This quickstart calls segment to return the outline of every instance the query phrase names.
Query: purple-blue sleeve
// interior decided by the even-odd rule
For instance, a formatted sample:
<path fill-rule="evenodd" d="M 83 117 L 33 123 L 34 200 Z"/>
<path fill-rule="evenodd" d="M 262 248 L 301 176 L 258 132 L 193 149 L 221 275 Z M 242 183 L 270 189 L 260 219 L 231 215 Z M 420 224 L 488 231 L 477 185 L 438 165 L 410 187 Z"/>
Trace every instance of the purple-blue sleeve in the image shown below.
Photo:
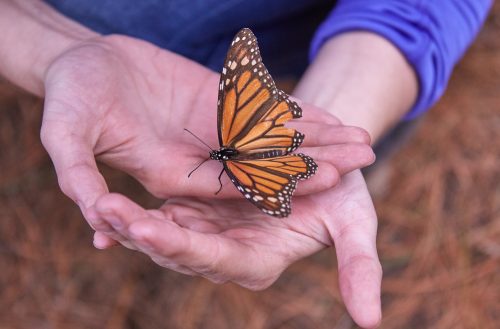
<path fill-rule="evenodd" d="M 377 33 L 392 42 L 402 53 L 415 71 L 419 82 L 419 93 L 416 102 L 404 119 L 410 119 L 415 118 L 432 106 L 444 92 L 454 66 L 462 56 L 478 32 L 492 4 L 492 0 L 338 0 L 337 4 L 328 17 L 321 25 L 317 31 L 311 43 L 310 56 L 311 61 L 315 56 L 324 42 L 336 35 L 343 32 L 361 30 Z"/>

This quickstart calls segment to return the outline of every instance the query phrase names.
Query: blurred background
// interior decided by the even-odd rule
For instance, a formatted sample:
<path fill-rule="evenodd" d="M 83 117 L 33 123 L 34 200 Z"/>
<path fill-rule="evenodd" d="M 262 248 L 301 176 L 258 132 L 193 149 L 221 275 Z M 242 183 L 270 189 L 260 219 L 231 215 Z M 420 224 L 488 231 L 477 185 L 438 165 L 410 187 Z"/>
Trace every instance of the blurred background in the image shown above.
<path fill-rule="evenodd" d="M 251 292 L 231 284 L 217 286 L 203 279 L 184 276 L 162 269 L 140 254 L 118 247 L 103 252 L 92 247 L 92 233 L 74 204 L 60 192 L 52 165 L 39 140 L 42 102 L 21 92 L 5 82 L 0 82 L 0 328 L 229 328 L 233 329 L 310 328 L 356 328 L 346 311 L 339 294 L 334 250 L 326 250 L 295 264 L 270 288 L 262 292 Z M 500 328 L 500 4 L 497 3 L 477 40 L 456 69 L 445 96 L 418 124 L 414 134 L 401 150 L 371 173 L 369 179 L 379 217 L 378 248 L 384 271 L 382 290 L 383 316 L 382 328 Z M 145 207 L 156 207 L 160 202 L 151 198 L 136 182 L 124 175 L 102 167 L 111 189 L 131 197 Z"/>

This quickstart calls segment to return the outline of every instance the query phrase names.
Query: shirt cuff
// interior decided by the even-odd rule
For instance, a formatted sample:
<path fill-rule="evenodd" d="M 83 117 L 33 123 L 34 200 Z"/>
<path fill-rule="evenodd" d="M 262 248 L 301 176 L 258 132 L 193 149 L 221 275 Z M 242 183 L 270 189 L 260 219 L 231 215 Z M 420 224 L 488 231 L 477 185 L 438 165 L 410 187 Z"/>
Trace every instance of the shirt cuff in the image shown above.
<path fill-rule="evenodd" d="M 370 31 L 387 39 L 398 48 L 415 71 L 419 82 L 419 90 L 417 100 L 404 119 L 409 120 L 417 117 L 433 105 L 444 92 L 454 66 L 462 56 L 467 48 L 472 42 L 484 21 L 488 11 L 492 4 L 492 0 L 445 0 L 433 1 L 411 0 L 339 0 L 327 19 L 321 24 L 312 41 L 310 51 L 310 60 L 314 59 L 323 44 L 331 38 L 338 34 L 350 31 Z"/>

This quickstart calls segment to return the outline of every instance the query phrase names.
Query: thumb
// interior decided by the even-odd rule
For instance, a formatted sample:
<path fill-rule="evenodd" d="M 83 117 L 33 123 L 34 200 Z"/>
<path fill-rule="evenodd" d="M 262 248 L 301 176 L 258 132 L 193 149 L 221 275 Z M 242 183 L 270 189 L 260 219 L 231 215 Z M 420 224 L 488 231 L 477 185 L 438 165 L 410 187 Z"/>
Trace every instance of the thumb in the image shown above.
<path fill-rule="evenodd" d="M 108 188 L 104 179 L 97 167 L 91 143 L 83 137 L 79 136 L 78 131 L 70 130 L 66 124 L 59 122 L 44 121 L 41 131 L 41 141 L 51 158 L 55 168 L 59 185 L 63 193 L 77 203 L 83 215 L 87 221 L 91 226 L 88 216 L 88 209 L 92 206 L 99 197 L 108 192 Z M 108 244 L 112 244 L 112 240 L 110 239 Z"/>
<path fill-rule="evenodd" d="M 66 134 L 57 129 L 42 127 L 42 142 L 53 162 L 57 176 L 59 185 L 64 194 L 78 204 L 83 211 L 93 205 L 96 200 L 103 194 L 107 193 L 108 189 L 104 179 L 98 170 L 92 150 L 91 146 L 81 138 L 70 133 Z M 48 129 L 53 132 L 47 133 Z"/>

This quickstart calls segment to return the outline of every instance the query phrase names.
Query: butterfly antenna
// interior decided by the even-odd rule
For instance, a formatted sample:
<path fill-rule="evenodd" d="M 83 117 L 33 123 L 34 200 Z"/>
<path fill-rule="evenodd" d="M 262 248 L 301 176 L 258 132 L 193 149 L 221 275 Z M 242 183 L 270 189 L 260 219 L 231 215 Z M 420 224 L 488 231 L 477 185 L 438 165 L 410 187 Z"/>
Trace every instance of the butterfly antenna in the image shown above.
<path fill-rule="evenodd" d="M 208 158 L 206 159 L 201 162 L 188 174 L 188 178 L 204 163 L 210 159 L 211 158 Z"/>
<path fill-rule="evenodd" d="M 185 128 L 184 129 L 184 130 L 191 134 L 194 137 L 208 148 L 212 151 L 213 149 L 207 144 L 197 136 L 189 130 Z"/>

